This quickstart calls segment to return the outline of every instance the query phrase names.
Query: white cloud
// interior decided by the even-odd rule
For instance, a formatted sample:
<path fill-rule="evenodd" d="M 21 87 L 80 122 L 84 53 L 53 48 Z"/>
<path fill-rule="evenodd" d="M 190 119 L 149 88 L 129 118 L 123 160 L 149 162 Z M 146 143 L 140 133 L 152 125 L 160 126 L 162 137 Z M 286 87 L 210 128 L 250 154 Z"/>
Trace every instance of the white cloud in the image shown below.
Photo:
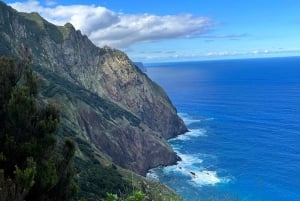
<path fill-rule="evenodd" d="M 30 0 L 26 2 L 18 2 L 10 4 L 11 6 L 20 11 L 27 12 L 37 12 L 49 21 L 58 25 L 62 25 L 68 22 L 72 23 L 76 29 L 80 29 L 85 34 L 98 46 L 108 45 L 117 48 L 124 48 L 136 43 L 156 41 L 174 38 L 190 38 L 197 37 L 204 33 L 206 33 L 213 24 L 209 18 L 187 14 L 158 16 L 153 14 L 130 14 L 117 13 L 104 7 L 92 5 L 78 5 L 62 6 L 58 5 L 53 7 L 42 6 L 37 0 Z"/>
<path fill-rule="evenodd" d="M 248 50 L 230 51 L 232 50 L 224 51 L 215 51 L 207 52 L 202 56 L 209 57 L 232 57 L 236 56 L 251 57 L 276 55 L 280 54 L 285 55 L 290 55 L 298 53 L 299 55 L 300 49 L 295 49 L 291 50 L 291 49 L 286 50 L 279 48 L 276 49 L 258 49 Z"/>
<path fill-rule="evenodd" d="M 189 51 L 184 51 L 180 50 L 174 51 L 156 51 L 128 52 L 131 58 L 137 61 L 151 62 L 172 61 L 183 61 L 204 60 L 223 59 L 246 58 L 270 57 L 279 55 L 290 56 L 298 56 L 300 52 L 300 49 L 291 49 L 285 50 L 282 48 L 278 48 L 276 49 L 264 49 L 242 50 L 234 50 L 212 51 L 202 51 L 201 49 Z"/>

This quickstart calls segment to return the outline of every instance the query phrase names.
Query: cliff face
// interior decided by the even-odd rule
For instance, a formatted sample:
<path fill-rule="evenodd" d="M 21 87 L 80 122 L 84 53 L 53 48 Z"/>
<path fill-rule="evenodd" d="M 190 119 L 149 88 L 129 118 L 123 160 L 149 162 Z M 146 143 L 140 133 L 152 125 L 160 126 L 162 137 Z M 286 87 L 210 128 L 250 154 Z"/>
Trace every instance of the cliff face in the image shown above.
<path fill-rule="evenodd" d="M 0 2 L 0 55 L 12 55 L 19 58 L 30 57 L 35 70 L 42 78 L 42 99 L 54 102 L 61 108 L 63 124 L 61 130 L 62 135 L 71 136 L 76 139 L 87 141 L 99 156 L 110 159 L 118 165 L 144 175 L 148 169 L 156 166 L 174 163 L 177 159 L 176 155 L 167 144 L 165 140 L 182 133 L 187 130 L 181 119 L 177 115 L 176 110 L 163 90 L 136 67 L 123 52 L 108 47 L 99 48 L 92 44 L 90 40 L 74 29 L 71 24 L 59 27 L 47 22 L 35 13 L 28 14 L 24 13 L 19 13 Z M 84 156 L 84 151 L 80 149 Z"/>

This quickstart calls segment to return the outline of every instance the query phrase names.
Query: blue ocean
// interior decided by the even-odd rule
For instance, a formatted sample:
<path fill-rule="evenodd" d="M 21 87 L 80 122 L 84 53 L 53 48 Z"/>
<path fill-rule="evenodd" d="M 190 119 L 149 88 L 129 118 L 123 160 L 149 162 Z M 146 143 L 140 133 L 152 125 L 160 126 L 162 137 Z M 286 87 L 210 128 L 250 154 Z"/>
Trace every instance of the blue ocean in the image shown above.
<path fill-rule="evenodd" d="M 300 201 L 300 57 L 291 57 L 289 58 L 275 58 L 189 62 L 167 63 L 150 63 L 146 64 L 148 76 L 164 88 L 177 109 L 179 114 L 188 126 L 189 132 L 169 141 L 171 145 L 182 159 L 177 165 L 157 168 L 150 171 L 147 177 L 161 181 L 178 193 L 187 201 L 206 201 L 210 200 L 219 201 L 231 200 L 248 201 Z"/>

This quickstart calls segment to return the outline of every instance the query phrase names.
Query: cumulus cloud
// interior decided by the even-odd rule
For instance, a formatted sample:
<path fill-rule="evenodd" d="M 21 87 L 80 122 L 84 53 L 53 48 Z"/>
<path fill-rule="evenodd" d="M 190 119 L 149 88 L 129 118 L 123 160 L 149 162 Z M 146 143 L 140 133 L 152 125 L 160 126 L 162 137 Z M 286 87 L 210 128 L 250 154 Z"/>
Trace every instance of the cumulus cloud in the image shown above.
<path fill-rule="evenodd" d="M 156 41 L 175 38 L 192 38 L 197 37 L 209 31 L 209 30 L 213 24 L 209 18 L 187 14 L 158 16 L 153 14 L 130 14 L 118 13 L 101 6 L 89 5 L 75 5 L 65 6 L 57 5 L 52 7 L 50 6 L 43 6 L 36 0 L 31 0 L 24 2 L 16 2 L 9 5 L 20 11 L 27 12 L 37 12 L 49 21 L 58 25 L 62 25 L 68 22 L 72 23 L 76 29 L 80 30 L 90 38 L 96 45 L 101 46 L 108 45 L 117 48 L 126 48 L 135 43 Z"/>

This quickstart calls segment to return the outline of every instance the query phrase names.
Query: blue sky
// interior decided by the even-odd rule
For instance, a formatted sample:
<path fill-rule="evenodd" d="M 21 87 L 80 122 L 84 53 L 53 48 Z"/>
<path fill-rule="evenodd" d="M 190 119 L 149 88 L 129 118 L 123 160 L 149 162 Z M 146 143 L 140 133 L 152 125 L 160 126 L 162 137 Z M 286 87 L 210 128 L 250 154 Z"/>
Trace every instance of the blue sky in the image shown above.
<path fill-rule="evenodd" d="M 145 62 L 195 60 L 220 59 L 264 57 L 285 56 L 300 56 L 300 0 L 220 0 L 216 1 L 190 0 L 185 1 L 181 0 L 95 0 L 42 0 L 16 1 L 4 0 L 18 10 L 28 12 L 36 11 L 52 23 L 60 25 L 70 22 L 90 38 L 98 46 L 108 45 L 125 51 L 132 60 Z"/>

